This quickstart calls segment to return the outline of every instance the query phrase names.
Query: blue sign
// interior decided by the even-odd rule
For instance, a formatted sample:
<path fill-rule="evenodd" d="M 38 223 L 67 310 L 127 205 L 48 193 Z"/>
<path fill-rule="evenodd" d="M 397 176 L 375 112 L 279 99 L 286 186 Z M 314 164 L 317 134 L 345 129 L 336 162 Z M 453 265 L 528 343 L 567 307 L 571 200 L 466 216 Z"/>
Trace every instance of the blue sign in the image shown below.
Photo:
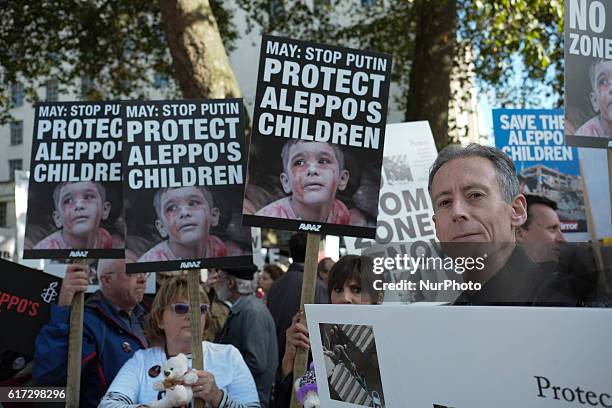
<path fill-rule="evenodd" d="M 515 163 L 521 185 L 522 193 L 544 196 L 557 203 L 562 230 L 566 232 L 587 232 L 584 200 L 581 188 L 581 179 L 577 149 L 564 144 L 564 109 L 493 109 L 493 118 L 495 145 L 507 154 Z"/>

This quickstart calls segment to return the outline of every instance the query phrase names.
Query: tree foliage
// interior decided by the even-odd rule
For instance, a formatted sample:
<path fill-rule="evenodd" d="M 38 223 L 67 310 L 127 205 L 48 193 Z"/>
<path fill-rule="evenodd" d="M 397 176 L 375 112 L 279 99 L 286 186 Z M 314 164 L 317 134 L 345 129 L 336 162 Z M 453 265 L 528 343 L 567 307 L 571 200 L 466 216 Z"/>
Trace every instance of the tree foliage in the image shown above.
<path fill-rule="evenodd" d="M 10 88 L 14 83 L 21 83 L 30 102 L 38 100 L 37 89 L 49 79 L 56 79 L 60 85 L 60 92 L 74 91 L 78 94 L 80 90 L 75 88 L 83 77 L 91 79 L 94 86 L 84 96 L 90 99 L 141 98 L 147 96 L 144 90 L 151 89 L 156 77 L 166 78 L 172 84 L 175 76 L 159 3 L 151 0 L 41 0 L 34 2 L 17 0 L 0 2 L 0 119 L 9 120 L 8 111 L 11 107 Z M 223 8 L 221 0 L 211 0 L 210 5 L 227 49 L 231 50 L 238 33 L 231 21 L 232 14 Z M 178 87 L 169 87 L 172 94 L 178 93 Z"/>
<path fill-rule="evenodd" d="M 523 107 L 536 106 L 546 97 L 556 96 L 559 104 L 562 100 L 563 78 L 562 40 L 563 26 L 563 4 L 561 0 L 457 0 L 453 6 L 449 0 L 379 0 L 366 7 L 355 1 L 315 1 L 309 6 L 303 1 L 238 0 L 239 5 L 247 11 L 251 26 L 261 25 L 263 31 L 310 40 L 355 47 L 393 54 L 393 79 L 399 85 L 402 95 L 397 102 L 405 111 L 407 120 L 424 119 L 416 116 L 414 107 L 424 103 L 423 92 L 411 92 L 410 88 L 449 87 L 449 81 L 455 81 L 461 85 L 475 77 L 482 89 L 493 92 L 495 102 L 504 104 L 522 103 Z M 433 122 L 446 121 L 448 104 L 442 100 L 425 108 L 430 110 L 428 116 L 440 148 L 448 143 L 447 132 Z M 451 78 L 440 77 L 437 83 L 429 71 L 444 65 L 449 57 L 454 61 Z M 455 7 L 454 22 L 447 21 L 448 6 Z M 439 21 L 445 21 L 446 33 L 432 27 Z M 420 74 L 411 80 L 412 68 L 420 69 Z M 436 91 L 430 98 L 440 98 L 441 91 Z M 419 52 L 419 46 L 425 43 L 428 48 Z M 269 5 L 279 3 L 283 6 L 274 8 Z M 550 95 L 542 95 L 543 90 Z"/>
<path fill-rule="evenodd" d="M 406 120 L 429 119 L 440 148 L 448 142 L 448 90 L 451 80 L 463 85 L 475 77 L 482 89 L 489 91 L 500 104 L 535 108 L 547 97 L 555 97 L 561 104 L 563 84 L 562 59 L 563 0 L 382 0 L 366 2 L 351 0 L 234 0 L 247 13 L 247 25 L 258 31 L 393 54 L 393 79 L 402 92 L 397 101 L 406 114 Z M 36 100 L 35 90 L 48 79 L 57 78 L 64 89 L 72 88 L 81 76 L 91 78 L 95 85 L 88 95 L 91 99 L 137 97 L 147 97 L 143 90 L 150 89 L 156 75 L 175 80 L 174 92 L 193 97 L 213 90 L 202 85 L 207 75 L 198 77 L 197 69 L 211 61 L 191 57 L 181 69 L 177 62 L 176 46 L 169 43 L 159 3 L 148 0 L 42 0 L 35 2 L 0 0 L 0 116 L 6 120 L 10 106 L 9 89 L 16 81 L 24 84 L 30 100 Z M 221 0 L 210 0 L 210 7 L 199 13 L 198 19 L 215 19 L 228 53 L 237 37 L 231 13 Z M 452 75 L 446 75 L 446 65 L 449 59 L 453 61 Z M 448 10 L 451 5 L 455 11 L 449 20 Z M 190 75 L 195 78 L 197 86 L 188 80 Z"/>

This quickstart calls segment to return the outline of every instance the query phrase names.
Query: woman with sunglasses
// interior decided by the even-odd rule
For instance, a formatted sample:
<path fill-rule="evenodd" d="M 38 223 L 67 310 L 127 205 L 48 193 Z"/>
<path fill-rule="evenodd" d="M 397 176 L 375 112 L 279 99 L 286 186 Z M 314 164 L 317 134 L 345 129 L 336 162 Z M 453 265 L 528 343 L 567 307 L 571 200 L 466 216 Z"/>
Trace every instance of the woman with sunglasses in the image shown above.
<path fill-rule="evenodd" d="M 108 389 L 100 404 L 99 408 L 122 408 L 142 406 L 162 398 L 164 394 L 154 390 L 153 384 L 163 379 L 161 367 L 167 359 L 180 353 L 187 354 L 191 367 L 191 333 L 189 315 L 187 280 L 183 277 L 172 277 L 165 282 L 159 290 L 154 300 L 147 322 L 146 332 L 151 348 L 138 351 L 121 369 Z M 204 370 L 197 370 L 198 380 L 192 387 L 194 398 L 200 398 L 215 408 L 251 408 L 260 407 L 258 396 L 252 376 L 239 351 L 234 346 L 217 344 L 203 341 Z M 206 318 L 210 300 L 200 286 L 200 305 L 202 328 L 206 327 Z"/>

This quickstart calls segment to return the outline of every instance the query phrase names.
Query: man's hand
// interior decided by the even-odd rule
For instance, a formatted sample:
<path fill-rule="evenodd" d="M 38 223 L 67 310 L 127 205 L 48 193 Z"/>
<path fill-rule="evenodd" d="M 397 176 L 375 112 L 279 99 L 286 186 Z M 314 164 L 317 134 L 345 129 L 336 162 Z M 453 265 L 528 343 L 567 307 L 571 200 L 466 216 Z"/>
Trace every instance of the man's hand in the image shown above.
<path fill-rule="evenodd" d="M 292 372 L 298 347 L 306 350 L 310 349 L 309 335 L 308 330 L 302 323 L 304 312 L 300 311 L 292 318 L 292 324 L 286 331 L 286 338 L 285 353 L 281 363 L 282 367 L 281 368 L 283 376 L 285 376 Z"/>
<path fill-rule="evenodd" d="M 89 266 L 73 263 L 67 266 L 66 274 L 63 280 L 57 305 L 62 306 L 67 306 L 71 305 L 74 295 L 79 292 L 86 292 L 89 282 Z"/>

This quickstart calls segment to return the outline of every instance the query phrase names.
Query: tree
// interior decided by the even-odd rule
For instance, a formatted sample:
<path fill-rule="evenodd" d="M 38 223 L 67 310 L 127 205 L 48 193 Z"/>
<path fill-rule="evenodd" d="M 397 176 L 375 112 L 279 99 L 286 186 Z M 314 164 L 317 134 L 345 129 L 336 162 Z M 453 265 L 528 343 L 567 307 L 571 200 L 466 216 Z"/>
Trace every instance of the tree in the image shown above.
<path fill-rule="evenodd" d="M 403 92 L 398 104 L 406 111 L 405 120 L 429 119 L 439 149 L 448 144 L 450 81 L 466 82 L 473 72 L 482 88 L 494 90 L 497 101 L 508 104 L 523 102 L 525 107 L 536 106 L 543 89 L 562 100 L 563 76 L 562 65 L 563 4 L 561 0 L 380 0 L 364 9 L 357 1 L 293 0 L 235 0 L 247 13 L 251 29 L 257 24 L 261 31 L 303 39 L 392 53 L 394 59 L 393 78 Z M 1 70 L 0 119 L 6 120 L 10 102 L 8 88 L 17 81 L 24 82 L 30 100 L 36 100 L 35 90 L 48 78 L 57 78 L 64 87 L 73 86 L 79 77 L 93 78 L 95 86 L 87 95 L 91 98 L 147 97 L 143 90 L 152 86 L 154 75 L 172 78 L 185 98 L 237 96 L 239 91 L 223 49 L 230 52 L 237 33 L 231 22 L 232 14 L 223 7 L 220 0 L 162 0 L 160 4 L 145 0 L 88 1 L 66 0 L 42 0 L 32 5 L 5 1 L 0 11 L 0 64 Z"/>
<path fill-rule="evenodd" d="M 563 3 L 557 0 L 399 0 L 377 1 L 365 8 L 355 1 L 327 1 L 315 0 L 311 8 L 300 0 L 283 1 L 281 10 L 268 8 L 269 0 L 238 0 L 239 5 L 248 11 L 251 25 L 259 24 L 263 31 L 310 40 L 322 40 L 328 43 L 392 53 L 394 58 L 393 79 L 400 87 L 403 95 L 398 104 L 406 111 L 405 120 L 428 119 L 439 149 L 452 141 L 448 137 L 448 108 L 451 97 L 450 81 L 466 82 L 474 74 L 482 88 L 493 90 L 499 103 L 521 102 L 537 107 L 538 94 L 543 89 L 558 96 L 558 102 L 562 101 L 563 76 L 562 63 Z"/>
<path fill-rule="evenodd" d="M 211 98 L 241 97 L 241 93 L 226 53 L 212 8 L 207 0 L 196 1 L 192 0 L 161 0 L 161 7 L 164 25 L 173 61 L 174 72 L 184 97 L 189 98 L 200 98 L 205 96 Z"/>
<path fill-rule="evenodd" d="M 23 83 L 29 101 L 37 101 L 36 90 L 49 79 L 57 79 L 63 92 L 73 88 L 80 78 L 90 78 L 95 86 L 85 90 L 87 99 L 146 98 L 146 89 L 151 89 L 157 76 L 170 79 L 170 97 L 180 92 L 188 98 L 238 96 L 240 92 L 224 50 L 231 50 L 237 33 L 231 21 L 232 15 L 222 7 L 220 0 L 163 0 L 159 3 L 148 0 L 85 1 L 71 0 L 41 0 L 36 2 L 4 2 L 0 12 L 0 110 L 0 119 L 8 121 L 11 102 L 8 90 L 16 83 Z"/>

